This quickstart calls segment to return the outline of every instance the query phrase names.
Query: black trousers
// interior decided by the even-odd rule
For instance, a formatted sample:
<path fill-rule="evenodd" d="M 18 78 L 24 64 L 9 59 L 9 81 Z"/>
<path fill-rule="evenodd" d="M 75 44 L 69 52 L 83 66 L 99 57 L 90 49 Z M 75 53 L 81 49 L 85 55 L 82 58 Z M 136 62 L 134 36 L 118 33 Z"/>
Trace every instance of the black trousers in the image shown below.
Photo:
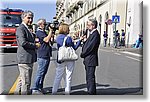
<path fill-rule="evenodd" d="M 88 94 L 92 95 L 96 95 L 96 85 L 95 76 L 95 72 L 96 66 L 86 66 L 85 64 L 86 76 L 86 80 L 87 86 Z"/>

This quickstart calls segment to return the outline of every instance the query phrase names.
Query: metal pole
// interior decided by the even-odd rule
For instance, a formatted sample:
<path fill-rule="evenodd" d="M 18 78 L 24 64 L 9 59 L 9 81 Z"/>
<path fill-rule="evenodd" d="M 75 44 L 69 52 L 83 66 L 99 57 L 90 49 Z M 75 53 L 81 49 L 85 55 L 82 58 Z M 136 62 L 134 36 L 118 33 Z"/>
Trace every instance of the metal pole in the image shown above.
<path fill-rule="evenodd" d="M 116 29 L 117 23 L 115 19 L 115 47 L 117 47 L 117 42 L 116 33 Z M 115 16 L 117 16 L 117 12 L 116 11 Z"/>

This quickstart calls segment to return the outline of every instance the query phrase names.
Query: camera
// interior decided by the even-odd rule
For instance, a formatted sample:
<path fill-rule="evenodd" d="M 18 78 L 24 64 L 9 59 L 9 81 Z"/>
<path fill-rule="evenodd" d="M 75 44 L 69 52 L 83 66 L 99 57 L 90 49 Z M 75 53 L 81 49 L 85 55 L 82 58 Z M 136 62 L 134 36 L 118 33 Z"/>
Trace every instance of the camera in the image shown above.
<path fill-rule="evenodd" d="M 54 33 L 57 29 L 58 31 L 59 26 L 59 23 L 57 19 L 53 18 L 54 19 L 53 22 L 47 22 L 46 25 L 45 30 L 49 30 L 49 26 L 53 31 Z"/>

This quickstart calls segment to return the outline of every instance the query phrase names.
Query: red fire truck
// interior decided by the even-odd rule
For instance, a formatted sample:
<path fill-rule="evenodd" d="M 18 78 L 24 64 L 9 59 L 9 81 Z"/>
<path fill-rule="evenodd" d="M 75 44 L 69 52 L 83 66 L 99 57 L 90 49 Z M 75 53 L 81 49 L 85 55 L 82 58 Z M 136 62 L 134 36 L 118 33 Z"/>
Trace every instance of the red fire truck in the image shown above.
<path fill-rule="evenodd" d="M 23 12 L 23 10 L 19 9 L 12 9 L 6 8 L 8 9 L 1 9 L 0 12 L 0 48 L 17 48 L 16 35 L 15 36 L 16 30 L 16 28 L 20 25 L 22 21 L 21 19 L 21 15 Z"/>

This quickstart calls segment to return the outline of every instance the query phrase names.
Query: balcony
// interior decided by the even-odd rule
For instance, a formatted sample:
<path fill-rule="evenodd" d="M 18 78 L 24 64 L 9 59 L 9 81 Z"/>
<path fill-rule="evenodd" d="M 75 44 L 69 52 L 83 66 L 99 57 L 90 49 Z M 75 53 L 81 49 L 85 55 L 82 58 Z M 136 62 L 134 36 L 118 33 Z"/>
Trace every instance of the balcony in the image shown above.
<path fill-rule="evenodd" d="M 79 0 L 77 3 L 82 9 L 83 5 L 84 4 L 82 0 Z"/>
<path fill-rule="evenodd" d="M 74 14 L 77 10 L 78 12 L 78 10 L 81 6 L 81 9 L 83 5 L 83 1 L 82 0 L 78 0 L 78 1 L 74 3 L 69 7 L 67 8 L 66 17 L 68 17 L 72 15 L 73 12 Z"/>

